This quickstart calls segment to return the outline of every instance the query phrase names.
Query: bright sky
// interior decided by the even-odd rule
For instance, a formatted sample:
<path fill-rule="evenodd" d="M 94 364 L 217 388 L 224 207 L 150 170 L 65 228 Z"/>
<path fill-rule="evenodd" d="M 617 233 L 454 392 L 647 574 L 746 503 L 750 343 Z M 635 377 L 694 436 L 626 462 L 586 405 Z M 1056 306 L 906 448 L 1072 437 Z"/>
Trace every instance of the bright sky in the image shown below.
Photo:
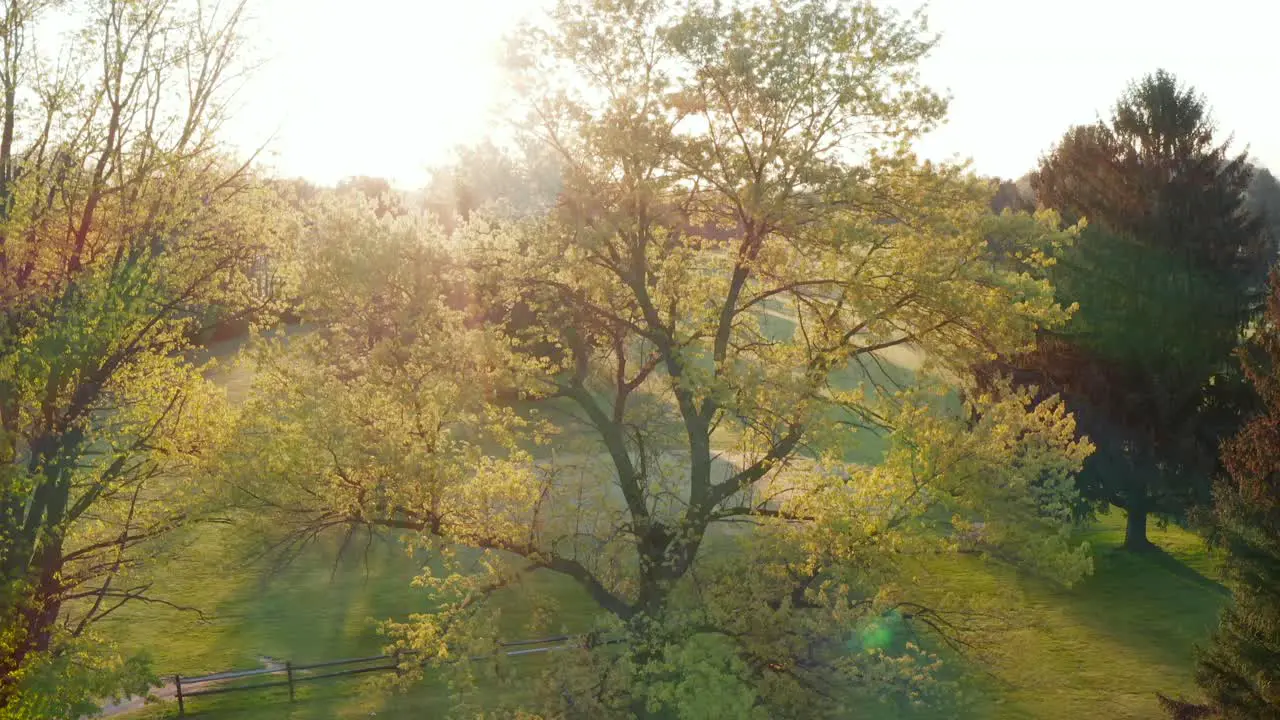
<path fill-rule="evenodd" d="M 920 153 L 931 158 L 969 157 L 980 173 L 1017 178 L 1069 127 L 1103 115 L 1131 80 L 1162 66 L 1207 95 L 1221 133 L 1234 133 L 1238 149 L 1248 144 L 1252 154 L 1272 169 L 1280 169 L 1280 94 L 1273 85 L 1280 67 L 1280 3 L 1248 0 L 933 0 L 929 12 L 931 27 L 944 37 L 923 70 L 930 84 L 953 95 L 949 124 L 921 142 Z M 355 174 L 382 176 L 409 190 L 423 185 L 429 165 L 446 159 L 451 146 L 483 137 L 501 81 L 496 65 L 497 40 L 524 14 L 544 0 L 253 0 L 258 54 L 267 62 L 240 95 L 240 116 L 234 131 L 240 144 L 253 148 L 269 138 L 267 161 L 281 174 L 327 183 Z M 910 10 L 918 0 L 885 0 L 887 4 Z"/>

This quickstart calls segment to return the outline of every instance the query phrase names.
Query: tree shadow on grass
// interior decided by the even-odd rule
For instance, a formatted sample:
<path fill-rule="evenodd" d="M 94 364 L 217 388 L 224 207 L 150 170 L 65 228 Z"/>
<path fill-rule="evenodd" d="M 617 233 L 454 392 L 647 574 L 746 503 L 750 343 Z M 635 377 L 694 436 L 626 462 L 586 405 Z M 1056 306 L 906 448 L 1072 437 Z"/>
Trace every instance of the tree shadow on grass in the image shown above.
<path fill-rule="evenodd" d="M 1071 592 L 1064 607 L 1076 617 L 1156 660 L 1182 664 L 1196 643 L 1201 642 L 1214 623 L 1229 594 L 1222 585 L 1196 571 L 1161 549 L 1140 553 L 1132 553 L 1116 548 L 1101 548 L 1095 552 L 1095 573 Z"/>
<path fill-rule="evenodd" d="M 1149 552 L 1138 554 L 1139 559 L 1146 561 L 1155 567 L 1161 569 L 1182 581 L 1198 587 L 1206 592 L 1221 598 L 1224 603 L 1231 595 L 1230 590 L 1218 581 L 1189 566 L 1180 559 L 1161 548 L 1157 547 Z M 1118 554 L 1126 552 L 1122 550 L 1113 550 Z"/>
<path fill-rule="evenodd" d="M 984 680 L 978 667 L 972 666 L 972 688 L 986 704 L 985 711 L 956 716 L 993 718 L 1160 717 L 1155 692 L 1174 695 L 1194 693 L 1194 647 L 1205 640 L 1228 596 L 1210 574 L 1211 563 L 1198 537 L 1178 529 L 1154 531 L 1151 538 L 1166 551 L 1138 554 L 1122 551 L 1123 518 L 1107 517 L 1080 537 L 1094 547 L 1095 573 L 1068 589 L 998 562 L 970 557 L 929 565 L 922 576 L 955 592 L 991 603 L 989 610 L 1007 618 L 1011 624 L 995 638 L 993 663 L 986 666 L 997 677 L 995 683 Z"/>
<path fill-rule="evenodd" d="M 431 609 L 426 593 L 409 585 L 423 563 L 408 556 L 396 542 L 373 542 L 366 558 L 363 542 L 339 558 L 337 552 L 341 539 L 325 538 L 283 568 L 264 563 L 247 564 L 220 579 L 223 584 L 234 584 L 211 613 L 212 621 L 190 637 L 174 638 L 175 642 L 200 644 L 205 650 L 198 666 L 216 671 L 250 669 L 261 664 L 262 657 L 302 664 L 379 654 L 387 640 L 377 632 L 376 621 Z M 369 708 L 382 708 L 384 693 L 358 677 L 298 684 L 298 704 L 289 703 L 287 687 L 189 698 L 187 716 L 265 718 L 367 717 Z M 176 704 L 167 703 L 140 717 L 168 717 L 176 715 Z M 279 680 L 283 677 L 253 678 L 248 683 Z"/>

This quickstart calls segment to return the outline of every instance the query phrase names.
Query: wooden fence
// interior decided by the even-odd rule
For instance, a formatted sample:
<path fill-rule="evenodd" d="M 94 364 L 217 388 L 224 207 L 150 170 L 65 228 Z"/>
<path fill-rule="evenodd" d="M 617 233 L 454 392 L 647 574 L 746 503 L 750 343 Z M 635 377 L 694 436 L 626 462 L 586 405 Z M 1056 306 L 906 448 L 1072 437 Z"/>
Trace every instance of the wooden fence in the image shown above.
<path fill-rule="evenodd" d="M 400 671 L 402 659 L 417 655 L 417 651 L 404 651 L 386 655 L 341 659 L 303 665 L 298 665 L 288 660 L 279 666 L 247 670 L 229 671 L 194 677 L 183 677 L 175 673 L 173 679 L 180 715 L 185 715 L 185 702 L 192 697 L 288 686 L 290 701 L 295 701 L 295 687 L 298 683 L 377 672 Z M 546 638 L 500 642 L 498 647 L 518 649 L 499 649 L 499 655 L 517 656 L 618 643 L 619 639 L 601 640 L 592 635 L 582 636 L 560 635 Z M 273 678 L 266 681 L 243 685 L 226 685 L 226 682 L 254 677 Z M 469 662 L 492 659 L 493 655 L 463 658 Z"/>

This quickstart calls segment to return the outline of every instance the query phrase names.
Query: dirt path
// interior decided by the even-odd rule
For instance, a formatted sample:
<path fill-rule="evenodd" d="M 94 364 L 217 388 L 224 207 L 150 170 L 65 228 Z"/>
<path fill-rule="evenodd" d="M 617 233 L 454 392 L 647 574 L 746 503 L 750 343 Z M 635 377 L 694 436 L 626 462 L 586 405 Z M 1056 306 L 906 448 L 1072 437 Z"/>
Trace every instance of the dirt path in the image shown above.
<path fill-rule="evenodd" d="M 153 689 L 147 696 L 135 696 L 123 699 L 117 702 L 105 704 L 97 714 L 83 717 L 80 720 L 92 720 L 92 718 L 102 718 L 116 716 L 142 709 L 146 704 L 149 697 L 161 702 L 167 702 L 175 700 L 177 695 L 176 685 L 172 682 L 167 682 L 163 685 Z M 271 658 L 263 657 L 261 661 L 261 669 L 274 670 L 284 669 L 285 665 Z M 199 683 L 202 689 L 220 684 L 225 681 L 210 681 Z"/>
<path fill-rule="evenodd" d="M 104 705 L 100 712 L 91 716 L 84 716 L 82 720 L 90 718 L 110 717 L 141 709 L 146 705 L 147 696 L 136 696 L 127 698 L 114 703 Z M 176 686 L 171 682 L 152 690 L 149 696 L 161 701 L 172 701 L 176 696 Z"/>

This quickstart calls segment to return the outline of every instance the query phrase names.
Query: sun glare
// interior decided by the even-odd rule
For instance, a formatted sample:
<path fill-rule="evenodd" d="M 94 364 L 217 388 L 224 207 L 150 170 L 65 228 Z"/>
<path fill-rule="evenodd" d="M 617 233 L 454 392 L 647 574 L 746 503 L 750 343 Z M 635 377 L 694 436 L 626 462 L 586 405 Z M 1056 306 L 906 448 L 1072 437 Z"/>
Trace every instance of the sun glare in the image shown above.
<path fill-rule="evenodd" d="M 498 56 L 502 35 L 514 27 L 522 15 L 537 8 L 537 0 L 473 0 L 469 2 L 369 0 L 356 7 L 340 0 L 269 0 L 256 6 L 253 43 L 263 62 L 240 95 L 237 134 L 246 149 L 268 142 L 265 160 L 281 174 L 302 176 L 327 184 L 353 174 L 379 175 L 405 187 L 419 187 L 427 176 L 426 166 L 442 161 L 456 144 L 476 141 L 485 134 L 501 84 Z"/>
<path fill-rule="evenodd" d="M 233 134 L 245 152 L 266 144 L 265 161 L 277 173 L 329 184 L 356 174 L 384 177 L 406 189 L 420 187 L 428 176 L 428 167 L 447 160 L 454 146 L 478 141 L 492 129 L 504 82 L 498 65 L 501 38 L 551 0 L 369 0 L 357 6 L 335 0 L 262 0 L 252 4 L 254 51 L 263 62 L 242 91 Z M 1258 95 L 1238 67 L 1260 67 L 1268 61 L 1265 37 L 1204 51 L 1161 40 L 1190 30 L 1198 21 L 1192 12 L 1162 15 L 1163 33 L 1135 45 L 1120 36 L 1142 13 L 1125 5 L 1126 21 L 1098 27 L 1090 23 L 1091 11 L 1059 16 L 1045 3 L 1011 14 L 997 0 L 936 0 L 927 7 L 932 29 L 943 31 L 942 42 L 920 68 L 929 84 L 954 96 L 947 124 L 921 141 L 918 151 L 930 159 L 972 158 L 979 172 L 1003 176 L 1019 173 L 1047 149 L 1042 139 L 1062 125 L 1093 121 L 1128 81 L 1155 66 L 1167 67 L 1214 97 L 1219 122 L 1252 140 L 1255 155 L 1274 164 L 1280 149 L 1263 126 L 1274 113 L 1255 110 L 1275 101 Z M 1072 84 L 1076 100 L 1070 104 L 1017 94 L 1044 82 Z M 1046 49 L 1039 30 L 1051 21 L 1057 38 L 1071 37 L 1069 44 Z M 1252 9 L 1237 7 L 1214 16 L 1217 26 Z M 886 4 L 907 13 L 922 4 L 914 0 L 889 0 Z M 1275 23 L 1259 22 L 1244 29 L 1254 34 Z M 1225 0 L 1225 5 L 1240 5 L 1246 0 Z"/>

